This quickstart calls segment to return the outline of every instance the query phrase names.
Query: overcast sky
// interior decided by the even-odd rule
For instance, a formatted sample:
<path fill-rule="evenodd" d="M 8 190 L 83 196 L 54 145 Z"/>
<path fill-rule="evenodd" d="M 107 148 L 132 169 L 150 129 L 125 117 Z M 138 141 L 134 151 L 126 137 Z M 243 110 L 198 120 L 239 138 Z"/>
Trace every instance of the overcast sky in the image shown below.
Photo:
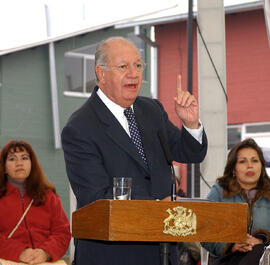
<path fill-rule="evenodd" d="M 177 5 L 187 13 L 188 0 L 138 0 L 134 1 L 122 0 L 0 0 L 0 50 L 4 50 L 47 39 L 47 27 L 45 11 L 45 4 L 48 7 L 50 20 L 50 31 L 51 37 L 59 36 L 87 28 L 123 20 L 132 17 L 145 14 L 149 14 Z M 246 2 L 252 2 L 255 0 L 224 0 L 225 5 L 232 3 L 234 4 Z M 194 0 L 194 5 L 196 5 L 196 0 Z"/>

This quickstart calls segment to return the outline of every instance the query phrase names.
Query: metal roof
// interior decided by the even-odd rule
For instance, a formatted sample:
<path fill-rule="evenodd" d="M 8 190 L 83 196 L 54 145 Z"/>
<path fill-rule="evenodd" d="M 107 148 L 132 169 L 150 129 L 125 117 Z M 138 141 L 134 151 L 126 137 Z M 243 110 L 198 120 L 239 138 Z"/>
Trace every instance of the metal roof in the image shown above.
<path fill-rule="evenodd" d="M 153 15 L 149 16 L 145 16 L 138 19 L 132 20 L 128 22 L 124 23 L 119 23 L 115 25 L 116 30 L 117 29 L 124 28 L 147 25 L 154 25 L 161 24 L 170 23 L 183 20 L 186 20 L 188 16 L 188 9 L 186 8 L 185 12 L 180 12 L 183 11 L 182 6 L 178 5 L 168 10 L 159 12 L 156 16 Z M 250 1 L 246 1 L 246 3 L 235 4 L 231 4 L 225 5 L 226 4 L 226 0 L 224 2 L 225 8 L 224 6 L 225 12 L 226 13 L 233 13 L 253 10 L 263 8 L 264 4 L 264 0 Z M 196 17 L 197 11 L 197 7 L 198 6 L 194 5 L 194 14 Z M 236 3 L 237 1 L 233 2 Z"/>
<path fill-rule="evenodd" d="M 186 20 L 188 13 L 188 1 L 182 1 L 181 4 L 175 4 L 159 10 L 150 13 L 144 14 L 139 15 L 107 23 L 85 28 L 59 36 L 45 39 L 40 41 L 30 43 L 7 49 L 0 50 L 0 56 L 22 50 L 50 43 L 80 35 L 113 26 L 117 29 L 139 26 L 144 25 L 153 25 L 160 24 L 169 23 L 177 21 Z M 246 11 L 256 9 L 263 8 L 264 4 L 263 0 L 256 1 L 248 0 L 224 0 L 225 10 L 226 13 L 230 13 L 242 11 Z M 194 7 L 194 15 L 196 15 L 197 7 L 195 2 Z"/>
<path fill-rule="evenodd" d="M 142 10 L 139 14 L 135 14 L 133 17 L 122 18 L 118 20 L 113 20 L 113 21 L 102 24 L 97 25 L 83 28 L 79 30 L 68 33 L 63 34 L 61 35 L 50 37 L 45 38 L 39 41 L 34 42 L 30 42 L 23 45 L 18 45 L 18 46 L 0 50 L 0 56 L 3 55 L 22 50 L 46 44 L 73 37 L 87 33 L 102 29 L 109 27 L 112 27 L 117 24 L 124 24 L 135 20 L 145 16 L 146 15 L 152 15 L 169 9 L 175 7 L 175 5 L 170 4 L 170 6 L 166 6 L 162 8 L 158 7 L 153 8 L 154 11 L 149 12 L 151 11 L 146 12 L 145 10 L 142 14 Z"/>

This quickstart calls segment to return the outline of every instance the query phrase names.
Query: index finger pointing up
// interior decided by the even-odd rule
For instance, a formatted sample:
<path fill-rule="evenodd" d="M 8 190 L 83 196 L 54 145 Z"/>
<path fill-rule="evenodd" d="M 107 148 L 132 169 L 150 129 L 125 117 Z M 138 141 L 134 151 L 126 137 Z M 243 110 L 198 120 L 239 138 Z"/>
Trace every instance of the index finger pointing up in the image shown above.
<path fill-rule="evenodd" d="M 180 73 L 177 77 L 177 96 L 180 96 L 182 90 L 181 83 L 181 76 Z"/>

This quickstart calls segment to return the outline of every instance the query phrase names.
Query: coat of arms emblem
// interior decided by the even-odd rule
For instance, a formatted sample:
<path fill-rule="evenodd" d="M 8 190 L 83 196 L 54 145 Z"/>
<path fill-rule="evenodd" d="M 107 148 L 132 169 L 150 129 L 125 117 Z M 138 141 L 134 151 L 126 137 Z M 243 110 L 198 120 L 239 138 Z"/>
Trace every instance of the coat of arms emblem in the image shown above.
<path fill-rule="evenodd" d="M 164 222 L 164 228 L 163 233 L 168 234 L 170 234 L 174 236 L 185 236 L 192 235 L 196 234 L 196 226 L 197 224 L 196 215 L 191 209 L 187 209 L 181 206 L 177 206 L 171 210 L 170 208 L 166 210 L 169 214 L 169 218 L 168 216 L 163 222 Z"/>

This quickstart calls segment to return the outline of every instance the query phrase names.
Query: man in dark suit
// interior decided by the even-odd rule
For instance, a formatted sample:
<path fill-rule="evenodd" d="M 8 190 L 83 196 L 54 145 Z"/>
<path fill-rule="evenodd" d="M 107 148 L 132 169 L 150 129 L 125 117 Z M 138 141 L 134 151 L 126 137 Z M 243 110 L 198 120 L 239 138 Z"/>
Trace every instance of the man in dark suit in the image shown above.
<path fill-rule="evenodd" d="M 157 200 L 169 200 L 171 181 L 171 169 L 166 160 L 158 135 L 158 130 L 163 133 L 171 151 L 173 160 L 184 163 L 199 163 L 204 159 L 207 149 L 207 140 L 203 129 L 199 122 L 197 101 L 193 95 L 181 89 L 181 81 L 178 77 L 177 94 L 175 101 L 175 107 L 177 115 L 184 125 L 181 131 L 168 120 L 168 116 L 160 103 L 156 100 L 138 96 L 142 80 L 143 64 L 139 52 L 133 44 L 124 38 L 116 37 L 104 41 L 97 46 L 95 68 L 98 85 L 90 97 L 83 106 L 73 113 L 62 132 L 62 141 L 66 164 L 67 174 L 77 200 L 77 207 L 79 208 L 99 199 L 113 199 L 113 177 L 132 177 L 132 199 Z M 75 243 L 75 264 L 80 265 L 134 265 L 160 265 L 159 243 L 115 242 L 103 242 L 91 240 L 77 239 Z M 124 114 L 124 110 L 130 107 L 135 114 L 135 127 L 139 128 L 135 135 L 140 145 L 136 146 L 133 141 L 134 132 L 129 127 L 129 121 Z M 171 264 L 178 264 L 173 252 L 171 258 Z"/>

